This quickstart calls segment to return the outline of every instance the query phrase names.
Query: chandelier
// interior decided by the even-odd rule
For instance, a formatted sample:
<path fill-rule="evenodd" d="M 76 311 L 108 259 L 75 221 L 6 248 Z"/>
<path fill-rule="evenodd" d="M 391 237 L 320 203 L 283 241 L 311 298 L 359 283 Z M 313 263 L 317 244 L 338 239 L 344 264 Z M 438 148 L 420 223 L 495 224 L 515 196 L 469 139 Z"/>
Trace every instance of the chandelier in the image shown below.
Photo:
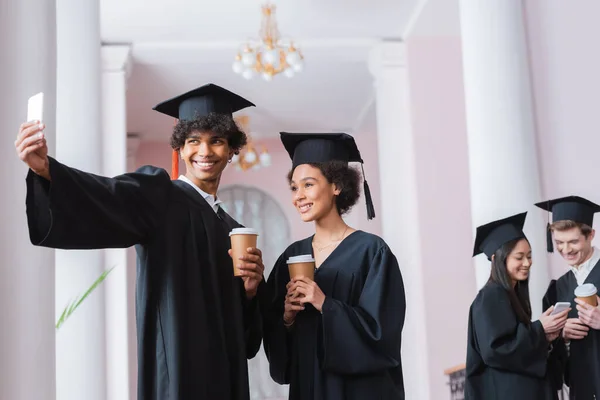
<path fill-rule="evenodd" d="M 233 70 L 236 74 L 240 74 L 246 79 L 252 79 L 256 74 L 260 74 L 265 81 L 271 81 L 275 75 L 282 73 L 289 78 L 293 77 L 297 72 L 301 72 L 303 68 L 303 57 L 299 49 L 295 46 L 291 40 L 283 40 L 280 36 L 275 18 L 275 6 L 268 3 L 262 6 L 262 13 L 263 15 L 260 32 L 260 42 L 253 44 L 247 43 L 242 46 L 238 52 L 232 66 Z"/>
<path fill-rule="evenodd" d="M 249 117 L 247 116 L 240 116 L 235 118 L 236 122 L 240 125 L 241 129 L 247 134 L 248 140 L 247 146 L 238 154 L 233 156 L 232 161 L 232 165 L 238 170 L 246 171 L 250 169 L 259 169 L 262 167 L 267 167 L 271 165 L 271 157 L 266 147 L 262 146 L 261 152 L 259 153 L 249 134 L 249 130 L 247 129 Z"/>

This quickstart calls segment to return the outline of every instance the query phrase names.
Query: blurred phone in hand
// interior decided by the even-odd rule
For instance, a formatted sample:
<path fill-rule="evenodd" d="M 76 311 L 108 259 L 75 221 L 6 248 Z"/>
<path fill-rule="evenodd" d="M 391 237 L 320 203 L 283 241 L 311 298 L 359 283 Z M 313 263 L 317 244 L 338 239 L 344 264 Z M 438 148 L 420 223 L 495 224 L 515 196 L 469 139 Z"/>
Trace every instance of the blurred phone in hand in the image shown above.
<path fill-rule="evenodd" d="M 29 122 L 36 120 L 42 123 L 43 121 L 43 113 L 44 93 L 40 92 L 35 95 L 31 96 L 28 101 L 28 105 L 27 120 Z"/>

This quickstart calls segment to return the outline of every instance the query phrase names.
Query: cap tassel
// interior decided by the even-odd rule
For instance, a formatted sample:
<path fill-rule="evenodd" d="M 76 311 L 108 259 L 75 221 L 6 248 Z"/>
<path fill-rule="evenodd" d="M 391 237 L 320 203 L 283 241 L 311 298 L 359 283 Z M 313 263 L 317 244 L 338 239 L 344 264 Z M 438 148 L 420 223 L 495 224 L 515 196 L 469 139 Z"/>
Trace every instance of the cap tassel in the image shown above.
<path fill-rule="evenodd" d="M 366 180 L 366 178 L 363 166 L 361 162 L 361 167 L 364 181 L 363 183 L 363 187 L 365 196 L 367 212 L 367 216 L 368 220 L 372 220 L 375 216 L 375 212 L 371 194 L 369 186 Z"/>
<path fill-rule="evenodd" d="M 173 150 L 172 153 L 171 175 L 171 179 L 174 180 L 178 179 L 179 175 L 179 153 L 177 150 Z"/>
<path fill-rule="evenodd" d="M 552 253 L 553 253 L 554 249 L 553 247 L 553 243 L 551 227 L 550 223 L 548 223 L 547 226 L 546 238 L 547 242 L 547 252 Z"/>
<path fill-rule="evenodd" d="M 175 149 L 173 149 L 172 153 L 171 174 L 171 180 L 175 180 L 178 179 L 179 175 L 179 151 Z M 177 125 L 179 119 L 175 119 L 174 122 L 174 129 Z"/>
<path fill-rule="evenodd" d="M 369 187 L 367 181 L 365 180 L 363 185 L 364 187 L 364 191 L 366 200 L 367 214 L 367 218 L 370 220 L 374 218 L 375 218 L 375 212 Z"/>

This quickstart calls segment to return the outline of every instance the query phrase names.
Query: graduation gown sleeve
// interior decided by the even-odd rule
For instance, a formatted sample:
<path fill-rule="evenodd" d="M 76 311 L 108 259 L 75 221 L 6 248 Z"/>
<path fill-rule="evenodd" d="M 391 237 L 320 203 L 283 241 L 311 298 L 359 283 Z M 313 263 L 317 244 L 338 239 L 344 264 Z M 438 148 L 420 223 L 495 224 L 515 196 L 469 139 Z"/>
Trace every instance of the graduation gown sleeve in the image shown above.
<path fill-rule="evenodd" d="M 545 377 L 546 371 L 548 345 L 541 321 L 534 321 L 529 325 L 519 322 L 513 310 L 506 290 L 498 285 L 489 285 L 474 302 L 471 312 L 473 328 L 476 333 L 477 340 L 481 357 L 484 363 L 490 367 L 530 376 L 541 378 Z"/>
<path fill-rule="evenodd" d="M 364 286 L 357 303 L 353 305 L 345 303 L 327 296 L 322 308 L 322 328 L 323 342 L 322 367 L 324 371 L 340 374 L 361 374 L 374 373 L 396 367 L 401 363 L 400 354 L 401 334 L 404 322 L 406 305 L 404 288 L 399 266 L 395 257 L 386 245 L 376 252 L 370 263 Z"/>
<path fill-rule="evenodd" d="M 262 320 L 259 303 L 260 296 L 264 296 L 265 286 L 264 279 L 259 285 L 256 296 L 249 300 L 247 299 L 243 283 L 242 284 L 243 313 L 246 345 L 246 353 L 247 359 L 252 359 L 259 351 L 262 340 Z"/>
<path fill-rule="evenodd" d="M 566 347 L 563 339 L 559 336 L 552 344 L 548 360 L 547 371 L 547 376 L 553 390 L 558 391 L 562 389 L 565 375 L 568 358 Z M 556 280 L 551 280 L 551 281 L 542 301 L 544 311 L 555 304 L 556 304 L 558 296 L 557 298 Z"/>
<path fill-rule="evenodd" d="M 286 293 L 285 289 L 286 285 L 289 280 L 289 274 L 285 260 L 285 253 L 283 253 L 276 262 L 271 274 L 268 279 L 265 289 L 265 293 L 261 300 L 261 307 L 263 310 L 263 322 L 264 326 L 263 335 L 263 342 L 265 353 L 269 362 L 270 374 L 273 380 L 280 384 L 290 384 L 291 350 L 291 334 L 283 323 L 283 318 L 285 298 Z"/>
<path fill-rule="evenodd" d="M 52 248 L 71 249 L 83 249 L 127 247 L 144 242 L 164 217 L 171 186 L 171 181 L 165 170 L 152 167 L 143 167 L 134 173 L 108 178 L 80 171 L 66 166 L 49 157 L 51 182 L 37 175 L 30 170 L 26 179 L 27 187 L 26 207 L 30 239 L 33 244 Z"/>

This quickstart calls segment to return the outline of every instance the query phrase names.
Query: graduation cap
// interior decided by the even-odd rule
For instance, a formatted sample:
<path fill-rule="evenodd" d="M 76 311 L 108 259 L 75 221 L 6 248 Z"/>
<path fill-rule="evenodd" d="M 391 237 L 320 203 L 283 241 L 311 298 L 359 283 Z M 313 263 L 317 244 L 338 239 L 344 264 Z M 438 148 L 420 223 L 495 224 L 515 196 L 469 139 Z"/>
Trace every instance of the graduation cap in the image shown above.
<path fill-rule="evenodd" d="M 375 213 L 369 186 L 366 180 L 363 164 L 364 164 L 354 138 L 346 133 L 296 133 L 280 132 L 282 142 L 289 155 L 292 160 L 292 170 L 301 164 L 320 163 L 331 161 L 354 162 L 360 162 L 364 180 L 363 187 L 365 195 L 367 210 L 367 216 L 369 220 L 375 218 Z"/>
<path fill-rule="evenodd" d="M 473 256 L 483 253 L 491 260 L 491 256 L 506 243 L 516 239 L 527 238 L 523 232 L 523 228 L 526 218 L 527 212 L 518 214 L 477 227 Z"/>
<path fill-rule="evenodd" d="M 153 107 L 154 110 L 179 120 L 187 120 L 187 121 L 206 116 L 212 112 L 225 115 L 231 115 L 235 112 L 247 107 L 255 106 L 253 103 L 234 93 L 215 84 L 207 84 L 170 99 L 162 102 Z M 171 175 L 172 179 L 177 179 L 178 173 L 178 165 L 179 159 L 177 150 L 173 150 L 172 159 L 172 170 Z"/>
<path fill-rule="evenodd" d="M 600 211 L 600 206 L 588 200 L 578 196 L 568 196 L 562 198 L 536 203 L 536 206 L 544 210 L 552 213 L 552 222 L 564 221 L 568 220 L 583 224 L 592 227 L 594 213 Z M 547 230 L 547 252 L 553 252 L 553 246 L 552 237 L 550 229 L 550 223 L 548 223 Z"/>

